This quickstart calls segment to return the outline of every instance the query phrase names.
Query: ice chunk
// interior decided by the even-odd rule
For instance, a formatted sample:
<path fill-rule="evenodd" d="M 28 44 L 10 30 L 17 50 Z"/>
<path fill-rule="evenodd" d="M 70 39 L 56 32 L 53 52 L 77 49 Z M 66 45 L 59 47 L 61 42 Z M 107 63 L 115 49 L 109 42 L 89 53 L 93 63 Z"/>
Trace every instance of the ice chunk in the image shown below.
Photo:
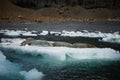
<path fill-rule="evenodd" d="M 0 52 L 0 77 L 1 75 L 4 76 L 11 76 L 12 77 L 17 76 L 18 72 L 19 74 L 20 67 L 18 65 L 11 62 L 6 59 L 6 55 L 5 57 L 1 51 Z"/>
<path fill-rule="evenodd" d="M 109 48 L 76 48 L 60 47 L 46 47 L 30 46 L 17 46 L 9 45 L 7 46 L 2 46 L 2 47 L 15 50 L 18 52 L 16 53 L 23 54 L 30 54 L 35 56 L 38 55 L 42 55 L 43 57 L 48 59 L 49 58 L 60 60 L 64 61 L 65 59 L 66 61 L 66 58 L 70 57 L 74 59 L 81 59 L 79 60 L 86 59 L 105 59 L 116 60 L 120 60 L 120 54 L 119 52 Z"/>
<path fill-rule="evenodd" d="M 16 36 L 20 36 L 21 31 L 10 30 L 6 30 L 8 31 L 5 31 L 4 35 L 16 37 Z"/>
<path fill-rule="evenodd" d="M 24 78 L 26 80 L 41 80 L 44 75 L 41 71 L 40 73 L 37 69 L 33 69 L 27 72 L 28 71 L 21 71 L 20 73 Z"/>
<path fill-rule="evenodd" d="M 41 35 L 48 35 L 48 31 L 44 30 L 43 29 L 42 33 L 39 34 Z"/>
<path fill-rule="evenodd" d="M 95 32 L 90 32 L 86 30 L 80 31 L 75 31 L 77 32 L 73 31 L 68 31 L 64 30 L 61 32 L 54 31 L 50 31 L 50 32 L 46 30 L 44 30 L 39 34 L 36 32 L 38 31 L 27 31 L 13 30 L 0 30 L 0 34 L 1 33 L 8 36 L 13 36 L 14 37 L 22 35 L 23 36 L 37 36 L 37 33 L 39 35 L 48 35 L 49 33 L 53 35 L 62 36 L 78 37 L 88 37 L 99 38 L 103 38 L 102 42 L 103 41 L 107 42 L 120 43 L 120 36 L 119 32 L 109 33 L 103 33 L 99 31 Z"/>
<path fill-rule="evenodd" d="M 5 61 L 6 59 L 6 55 L 5 57 L 1 51 L 0 52 L 0 61 Z"/>
<path fill-rule="evenodd" d="M 37 36 L 37 34 L 33 34 L 33 33 L 29 31 L 27 32 L 22 33 L 22 36 Z"/>
<path fill-rule="evenodd" d="M 120 38 L 107 37 L 105 38 L 103 38 L 102 41 L 105 42 L 118 43 L 120 43 Z"/>
<path fill-rule="evenodd" d="M 20 45 L 24 40 L 25 42 L 25 39 L 17 38 L 12 39 L 10 38 L 2 38 L 1 41 L 1 43 L 5 44 L 9 44 Z"/>

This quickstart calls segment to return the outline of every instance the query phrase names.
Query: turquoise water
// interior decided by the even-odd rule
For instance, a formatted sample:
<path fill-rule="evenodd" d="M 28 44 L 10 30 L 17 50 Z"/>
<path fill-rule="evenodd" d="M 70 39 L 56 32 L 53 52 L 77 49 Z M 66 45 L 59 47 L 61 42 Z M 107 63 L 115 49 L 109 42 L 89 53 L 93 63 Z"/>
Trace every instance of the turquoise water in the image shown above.
<path fill-rule="evenodd" d="M 47 57 L 49 58 L 45 58 L 41 55 L 35 56 L 28 54 L 18 54 L 16 51 L 12 50 L 2 50 L 1 48 L 1 50 L 7 58 L 7 60 L 11 61 L 13 63 L 18 65 L 16 66 L 20 68 L 19 69 L 15 71 L 21 70 L 19 71 L 28 71 L 34 68 L 38 69 L 41 72 L 45 75 L 42 79 L 43 80 L 120 80 L 120 60 L 111 60 L 99 59 L 95 59 L 85 60 L 87 59 L 82 60 L 78 60 L 70 58 L 67 59 L 63 61 L 57 60 L 53 58 Z M 22 76 L 18 74 L 8 75 L 10 74 L 4 75 L 0 75 L 0 80 L 24 80 Z M 13 70 L 15 70 L 14 68 Z M 1 71 L 0 73 L 2 73 Z"/>

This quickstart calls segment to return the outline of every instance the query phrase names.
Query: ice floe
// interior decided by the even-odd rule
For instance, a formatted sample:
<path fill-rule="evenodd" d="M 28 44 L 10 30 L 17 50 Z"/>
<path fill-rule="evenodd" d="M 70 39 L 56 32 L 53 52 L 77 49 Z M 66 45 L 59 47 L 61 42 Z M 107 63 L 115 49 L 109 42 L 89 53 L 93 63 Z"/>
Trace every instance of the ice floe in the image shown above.
<path fill-rule="evenodd" d="M 44 30 L 39 34 L 42 35 L 48 35 L 48 31 Z"/>
<path fill-rule="evenodd" d="M 0 76 L 9 76 L 13 77 L 18 75 L 20 68 L 18 65 L 13 63 L 8 60 L 7 60 L 5 55 L 3 55 L 3 54 L 0 50 Z"/>
<path fill-rule="evenodd" d="M 6 55 L 5 57 L 1 51 L 0 52 L 0 61 L 5 61 L 6 59 Z"/>
<path fill-rule="evenodd" d="M 103 39 L 99 41 L 107 42 L 116 43 L 120 43 L 120 36 L 116 35 L 113 36 L 101 38 Z"/>
<path fill-rule="evenodd" d="M 16 30 L 9 30 L 5 29 L 7 30 L 0 30 L 0 33 L 3 33 L 5 35 L 14 37 L 23 36 L 36 36 L 38 35 L 31 32 L 33 31 L 28 31 Z"/>
<path fill-rule="evenodd" d="M 63 60 L 63 61 L 67 59 L 68 58 L 76 59 L 80 60 L 87 59 L 103 59 L 110 60 L 108 59 L 113 60 L 118 60 L 120 59 L 120 55 L 119 51 L 116 51 L 110 48 L 82 48 L 84 49 L 80 48 L 76 48 L 60 47 L 45 47 L 29 46 L 15 46 L 11 45 L 5 46 L 7 45 L 3 45 L 1 46 L 7 50 L 8 49 L 16 50 L 15 51 L 19 54 L 30 54 L 34 56 L 41 55 L 45 58 L 50 58 L 59 60 Z"/>
<path fill-rule="evenodd" d="M 20 73 L 24 78 L 26 80 L 41 80 L 44 75 L 43 73 L 38 71 L 38 70 L 34 68 L 34 69 L 31 70 L 27 72 L 28 71 L 21 71 Z"/>
<path fill-rule="evenodd" d="M 21 31 L 9 30 L 5 30 L 4 35 L 18 37 L 16 36 L 20 36 L 21 32 Z"/>
<path fill-rule="evenodd" d="M 29 31 L 27 32 L 21 33 L 22 36 L 37 36 L 37 34 L 33 34 L 33 33 Z"/>
<path fill-rule="evenodd" d="M 86 31 L 88 30 L 78 31 L 68 31 L 64 30 L 60 32 L 56 31 L 50 31 L 44 30 L 40 33 L 37 31 L 28 31 L 14 30 L 0 30 L 0 33 L 3 33 L 4 35 L 16 37 L 19 36 L 34 36 L 45 35 L 43 36 L 48 35 L 62 36 L 77 37 L 84 37 L 99 38 L 103 38 L 99 41 L 109 42 L 116 43 L 120 43 L 120 36 L 119 32 L 109 33 L 103 33 L 99 31 L 92 32 Z"/>
<path fill-rule="evenodd" d="M 1 44 L 5 44 L 9 45 L 7 44 L 17 45 L 21 45 L 22 42 L 26 40 L 25 39 L 19 38 L 12 38 L 14 39 L 8 38 L 1 38 Z"/>

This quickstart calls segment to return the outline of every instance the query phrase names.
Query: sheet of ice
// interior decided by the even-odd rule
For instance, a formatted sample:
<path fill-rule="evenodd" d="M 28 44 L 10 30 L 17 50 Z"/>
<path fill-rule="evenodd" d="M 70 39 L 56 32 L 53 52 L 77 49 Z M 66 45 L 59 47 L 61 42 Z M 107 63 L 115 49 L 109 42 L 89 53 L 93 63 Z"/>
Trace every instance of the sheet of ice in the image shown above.
<path fill-rule="evenodd" d="M 30 54 L 35 56 L 37 55 L 41 55 L 45 58 L 50 58 L 59 60 L 63 60 L 63 61 L 67 59 L 67 58 L 80 59 L 80 60 L 85 59 L 105 59 L 116 60 L 120 60 L 120 54 L 119 52 L 109 48 L 75 48 L 59 47 L 45 47 L 29 46 L 14 46 L 10 45 L 6 46 L 3 45 L 2 47 L 9 49 L 12 49 L 17 51 L 17 53 L 22 54 Z"/>
<path fill-rule="evenodd" d="M 120 53 L 112 49 L 108 48 L 100 48 L 102 49 L 98 48 L 94 48 L 92 49 L 83 49 L 70 51 L 73 53 L 69 53 L 68 56 L 69 57 L 75 59 L 103 59 L 108 60 L 106 59 L 110 60 L 108 59 L 112 60 L 116 59 L 120 59 Z M 78 52 L 79 52 L 79 53 L 78 54 Z"/>
<path fill-rule="evenodd" d="M 24 78 L 26 80 L 41 80 L 44 75 L 41 71 L 40 73 L 37 69 L 33 69 L 27 72 L 28 71 L 21 71 L 20 73 Z"/>
<path fill-rule="evenodd" d="M 25 39 L 19 38 L 10 39 L 12 38 L 2 38 L 1 41 L 2 44 L 9 44 L 20 45 L 24 40 L 25 42 Z"/>
<path fill-rule="evenodd" d="M 61 32 L 54 31 L 50 31 L 50 34 L 49 31 L 43 30 L 39 35 L 37 31 L 25 31 L 15 30 L 17 31 L 13 30 L 0 30 L 0 33 L 4 33 L 4 35 L 12 36 L 16 37 L 17 36 L 23 35 L 24 36 L 31 36 L 44 35 L 48 35 L 49 34 L 54 35 L 52 34 L 57 35 L 63 36 L 78 37 L 87 37 L 100 38 L 104 38 L 100 41 L 111 42 L 120 43 L 120 36 L 119 32 L 109 33 L 103 33 L 98 31 L 94 32 L 90 32 L 86 30 L 80 31 L 75 31 L 77 32 L 73 31 L 68 31 L 64 30 Z"/>
<path fill-rule="evenodd" d="M 102 33 L 98 31 L 96 32 L 88 32 L 86 29 L 84 32 L 76 31 L 78 32 L 70 31 L 63 30 L 61 36 L 69 36 L 74 37 L 78 36 L 89 37 L 106 37 L 110 36 L 119 35 L 119 33 L 115 34 L 117 33 Z"/>
<path fill-rule="evenodd" d="M 5 61 L 6 59 L 6 55 L 5 57 L 1 51 L 0 52 L 0 61 Z"/>
<path fill-rule="evenodd" d="M 118 43 L 120 43 L 120 38 L 115 38 L 105 37 L 107 38 L 103 38 L 102 41 L 105 42 Z"/>
<path fill-rule="evenodd" d="M 0 52 L 0 76 L 9 76 L 13 77 L 18 75 L 20 68 L 17 64 L 12 63 L 6 59 L 6 55 L 5 57 L 1 51 Z"/>
<path fill-rule="evenodd" d="M 37 34 L 33 34 L 32 31 L 27 31 L 15 30 L 0 30 L 0 33 L 4 33 L 4 35 L 16 37 L 21 35 L 24 36 L 37 36 Z"/>
<path fill-rule="evenodd" d="M 119 33 L 115 33 L 112 35 L 110 35 L 106 37 L 102 38 L 102 40 L 100 41 L 107 42 L 116 43 L 120 43 L 120 37 Z"/>
<path fill-rule="evenodd" d="M 37 36 L 37 34 L 33 34 L 32 32 L 28 31 L 23 33 L 22 32 L 22 36 Z"/>
<path fill-rule="evenodd" d="M 86 29 L 84 32 L 76 31 L 78 32 L 70 31 L 63 30 L 61 36 L 65 36 L 76 37 L 80 37 L 78 36 L 85 37 L 91 37 L 98 38 L 102 38 L 102 40 L 100 41 L 111 42 L 116 43 L 120 43 L 120 36 L 119 32 L 109 33 L 102 33 L 98 31 L 96 32 L 88 32 Z"/>
<path fill-rule="evenodd" d="M 50 31 L 51 36 L 52 35 L 56 35 L 57 36 L 61 35 L 61 32 L 54 31 Z"/>
<path fill-rule="evenodd" d="M 20 36 L 21 32 L 21 31 L 10 30 L 6 30 L 4 33 L 4 35 L 11 36 L 15 37 Z"/>
<path fill-rule="evenodd" d="M 39 34 L 42 35 L 48 35 L 48 31 L 44 30 Z"/>

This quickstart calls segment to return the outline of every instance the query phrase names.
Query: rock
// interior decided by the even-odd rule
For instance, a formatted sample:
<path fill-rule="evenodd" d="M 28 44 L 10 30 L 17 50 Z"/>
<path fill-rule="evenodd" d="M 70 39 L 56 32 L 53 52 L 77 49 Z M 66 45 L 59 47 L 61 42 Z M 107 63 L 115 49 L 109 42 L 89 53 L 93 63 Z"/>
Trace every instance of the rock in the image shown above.
<path fill-rule="evenodd" d="M 66 47 L 72 47 L 72 44 L 65 42 L 55 42 L 54 41 L 53 46 Z"/>
<path fill-rule="evenodd" d="M 25 18 L 21 15 L 16 16 L 20 19 L 24 19 Z"/>
<path fill-rule="evenodd" d="M 96 46 L 90 44 L 82 43 L 74 43 L 72 47 L 75 48 L 95 48 Z"/>

